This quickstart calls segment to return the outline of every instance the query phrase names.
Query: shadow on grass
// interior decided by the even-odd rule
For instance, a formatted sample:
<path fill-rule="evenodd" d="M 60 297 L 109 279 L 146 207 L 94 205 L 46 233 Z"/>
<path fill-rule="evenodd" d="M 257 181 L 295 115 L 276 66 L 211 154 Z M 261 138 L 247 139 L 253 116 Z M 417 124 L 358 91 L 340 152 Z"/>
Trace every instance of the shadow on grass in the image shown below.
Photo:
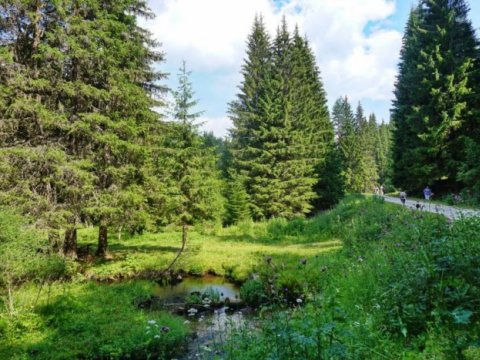
<path fill-rule="evenodd" d="M 179 319 L 157 313 L 148 314 L 144 313 L 135 306 L 137 300 L 151 296 L 151 289 L 141 283 L 128 282 L 123 284 L 105 285 L 89 284 L 55 297 L 49 304 L 38 306 L 35 312 L 41 317 L 45 331 L 48 335 L 37 341 L 25 345 L 25 349 L 30 358 L 41 359 L 92 359 L 125 358 L 137 359 L 156 358 L 162 359 L 174 357 L 183 346 L 186 334 L 186 330 Z M 168 332 L 158 330 L 154 333 L 145 330 L 149 325 L 148 320 L 153 318 L 161 326 L 168 327 Z"/>

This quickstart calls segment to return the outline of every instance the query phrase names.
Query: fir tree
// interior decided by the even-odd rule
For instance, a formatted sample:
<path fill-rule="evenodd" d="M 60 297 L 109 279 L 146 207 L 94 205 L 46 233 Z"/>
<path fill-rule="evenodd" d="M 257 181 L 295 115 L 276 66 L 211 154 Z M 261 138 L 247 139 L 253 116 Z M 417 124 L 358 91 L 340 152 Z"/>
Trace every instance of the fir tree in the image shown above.
<path fill-rule="evenodd" d="M 361 149 L 358 145 L 356 127 L 357 129 L 355 118 L 350 104 L 347 97 L 337 99 L 332 110 L 332 116 L 336 131 L 336 138 L 340 155 L 342 159 L 342 174 L 347 192 L 362 192 L 364 187 L 363 181 L 360 175 L 360 166 L 362 154 Z"/>
<path fill-rule="evenodd" d="M 329 120 L 325 94 L 311 49 L 296 29 L 292 37 L 288 31 L 286 21 L 283 21 L 271 45 L 261 19 L 257 18 L 248 42 L 247 59 L 242 72 L 244 78 L 237 101 L 231 104 L 230 111 L 235 127 L 232 132 L 232 144 L 235 166 L 245 182 L 245 187 L 250 199 L 252 214 L 255 219 L 274 217 L 292 217 L 306 214 L 312 211 L 315 194 L 313 190 L 314 185 L 319 183 L 320 171 L 323 167 L 333 138 L 332 124 Z"/>
<path fill-rule="evenodd" d="M 0 36 L 4 42 L 0 50 L 1 64 L 7 70 L 1 72 L 3 86 L 0 90 L 2 127 L 2 146 L 12 151 L 8 156 L 2 156 L 2 160 L 14 161 L 18 164 L 43 157 L 56 160 L 43 167 L 43 174 L 36 171 L 37 166 L 31 166 L 32 171 L 22 189 L 23 198 L 27 198 L 30 191 L 49 205 L 40 209 L 41 214 L 55 213 L 55 222 L 65 229 L 65 251 L 74 255 L 76 244 L 76 229 L 80 220 L 89 217 L 100 226 L 98 255 L 104 256 L 107 248 L 107 228 L 120 222 L 137 222 L 139 213 L 146 214 L 142 193 L 142 180 L 138 170 L 144 160 L 145 140 L 150 129 L 158 124 L 158 116 L 150 109 L 158 103 L 151 97 L 162 90 L 154 83 L 163 76 L 151 70 L 152 63 L 163 60 L 163 55 L 152 50 L 157 45 L 150 38 L 148 33 L 137 25 L 137 16 L 151 15 L 143 1 L 134 0 L 118 3 L 97 0 L 89 2 L 73 2 L 68 4 L 46 1 L 32 1 L 18 2 L 4 9 L 7 21 Z M 18 190 L 16 185 L 3 181 L 6 193 Z M 15 163 L 1 165 L 13 171 L 18 170 Z M 4 174 L 7 179 L 16 174 Z"/>
<path fill-rule="evenodd" d="M 458 182 L 458 173 L 465 161 L 465 148 L 463 139 L 475 128 L 476 119 L 473 111 L 478 94 L 478 44 L 473 27 L 468 19 L 468 7 L 464 1 L 430 0 L 423 0 L 416 10 L 412 12 L 406 31 L 392 117 L 395 123 L 394 152 L 394 178 L 397 184 L 403 188 L 420 189 L 427 184 L 435 183 L 439 186 L 452 190 L 457 190 L 463 185 Z"/>
<path fill-rule="evenodd" d="M 192 85 L 189 79 L 190 73 L 183 62 L 178 74 L 178 89 L 173 91 L 174 105 L 172 113 L 175 122 L 170 124 L 163 130 L 168 132 L 161 137 L 154 150 L 153 161 L 150 165 L 150 171 L 155 178 L 163 180 L 157 186 L 153 186 L 150 195 L 151 202 L 156 204 L 153 208 L 158 211 L 158 221 L 162 224 L 175 223 L 182 226 L 182 249 L 186 246 L 188 227 L 198 222 L 205 221 L 214 221 L 219 222 L 223 213 L 223 199 L 221 195 L 222 188 L 217 167 L 218 158 L 213 147 L 205 144 L 204 139 L 199 135 L 196 121 L 201 113 L 194 110 L 198 103 L 194 96 Z"/>

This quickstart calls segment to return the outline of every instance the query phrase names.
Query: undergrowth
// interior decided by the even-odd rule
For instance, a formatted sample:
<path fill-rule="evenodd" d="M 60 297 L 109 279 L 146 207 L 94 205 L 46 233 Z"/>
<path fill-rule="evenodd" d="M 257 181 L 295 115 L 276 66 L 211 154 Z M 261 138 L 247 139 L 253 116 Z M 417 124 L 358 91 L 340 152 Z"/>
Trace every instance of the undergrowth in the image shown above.
<path fill-rule="evenodd" d="M 474 359 L 478 359 L 480 331 L 480 219 L 464 219 L 451 224 L 445 218 L 420 212 L 415 212 L 383 203 L 382 199 L 353 197 L 344 201 L 334 210 L 303 225 L 306 230 L 314 228 L 321 232 L 342 240 L 344 247 L 340 253 L 303 259 L 296 263 L 275 259 L 267 259 L 258 271 L 258 277 L 244 284 L 242 295 L 256 307 L 261 300 L 260 312 L 263 316 L 259 331 L 253 332 L 249 329 L 237 331 L 224 349 L 227 359 Z"/>

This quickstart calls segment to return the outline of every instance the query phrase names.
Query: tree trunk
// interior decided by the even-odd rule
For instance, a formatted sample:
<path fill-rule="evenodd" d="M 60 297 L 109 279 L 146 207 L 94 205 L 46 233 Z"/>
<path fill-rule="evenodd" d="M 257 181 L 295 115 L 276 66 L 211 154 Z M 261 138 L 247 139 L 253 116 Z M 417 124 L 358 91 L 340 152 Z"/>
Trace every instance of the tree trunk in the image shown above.
<path fill-rule="evenodd" d="M 98 245 L 96 253 L 96 256 L 103 257 L 105 257 L 107 252 L 108 242 L 108 230 L 107 226 L 101 224 L 99 228 Z"/>
<path fill-rule="evenodd" d="M 77 259 L 77 230 L 74 226 L 73 228 L 68 228 L 65 232 L 65 236 L 63 250 L 64 256 L 68 257 L 72 259 Z"/>
<path fill-rule="evenodd" d="M 187 234 L 188 226 L 184 224 L 182 226 L 182 244 L 181 248 L 174 259 L 170 264 L 162 273 L 164 275 L 170 271 L 173 267 L 181 255 L 184 251 L 186 247 L 187 241 Z"/>
<path fill-rule="evenodd" d="M 186 246 L 187 242 L 187 236 L 188 226 L 184 224 L 182 227 L 182 245 L 181 252 L 183 252 Z"/>

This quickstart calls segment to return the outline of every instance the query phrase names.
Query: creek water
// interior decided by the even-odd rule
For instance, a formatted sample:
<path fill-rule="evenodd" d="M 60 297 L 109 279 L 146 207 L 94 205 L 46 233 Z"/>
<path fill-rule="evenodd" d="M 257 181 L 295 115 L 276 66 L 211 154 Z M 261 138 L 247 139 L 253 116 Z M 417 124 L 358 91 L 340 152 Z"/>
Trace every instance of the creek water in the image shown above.
<path fill-rule="evenodd" d="M 185 323 L 189 325 L 193 332 L 193 336 L 189 339 L 187 351 L 180 359 L 185 360 L 200 359 L 205 360 L 218 358 L 222 351 L 222 347 L 231 332 L 242 327 L 253 327 L 253 317 L 246 308 L 240 304 L 240 290 L 238 286 L 227 281 L 223 277 L 207 276 L 199 278 L 187 278 L 178 284 L 165 286 L 158 285 L 153 293 L 163 302 L 165 308 L 178 312 L 180 308 L 185 315 Z M 209 304 L 197 306 L 188 304 L 187 300 L 192 294 L 202 296 L 213 291 L 219 299 L 213 307 Z"/>
<path fill-rule="evenodd" d="M 224 278 L 216 276 L 203 276 L 205 277 L 191 278 L 187 278 L 175 285 L 157 285 L 153 293 L 160 298 L 166 303 L 177 304 L 185 303 L 186 299 L 191 295 L 196 293 L 203 294 L 207 291 L 212 290 L 219 294 L 221 303 L 229 303 L 227 302 L 238 303 L 240 300 L 240 290 L 239 286 L 229 282 Z"/>

